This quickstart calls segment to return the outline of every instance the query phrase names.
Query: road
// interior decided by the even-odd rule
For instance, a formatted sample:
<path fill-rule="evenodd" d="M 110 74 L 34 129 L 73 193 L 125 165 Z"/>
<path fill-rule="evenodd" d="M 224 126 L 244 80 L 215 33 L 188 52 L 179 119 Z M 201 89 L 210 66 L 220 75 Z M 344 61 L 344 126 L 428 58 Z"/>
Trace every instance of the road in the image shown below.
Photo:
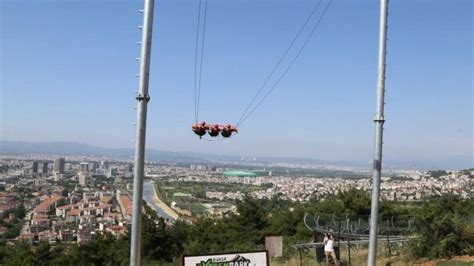
<path fill-rule="evenodd" d="M 159 216 L 171 221 L 178 219 L 179 215 L 175 212 L 168 206 L 157 197 L 154 190 L 155 188 L 155 183 L 151 181 L 146 181 L 144 182 L 143 191 L 143 199 L 147 202 L 150 207 L 156 211 Z"/>

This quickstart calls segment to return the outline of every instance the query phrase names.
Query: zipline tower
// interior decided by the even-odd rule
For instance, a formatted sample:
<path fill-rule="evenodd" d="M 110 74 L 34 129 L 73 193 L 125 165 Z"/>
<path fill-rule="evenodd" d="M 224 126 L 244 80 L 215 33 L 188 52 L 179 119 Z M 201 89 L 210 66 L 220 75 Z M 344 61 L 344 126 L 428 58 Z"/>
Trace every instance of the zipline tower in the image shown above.
<path fill-rule="evenodd" d="M 145 4 L 143 12 L 143 26 L 140 26 L 142 32 L 140 58 L 139 88 L 136 98 L 137 102 L 137 120 L 134 173 L 133 192 L 133 203 L 132 218 L 131 239 L 130 262 L 130 266 L 139 266 L 141 257 L 140 251 L 141 249 L 141 215 L 143 191 L 145 144 L 147 108 L 147 104 L 150 99 L 148 92 L 150 65 L 150 61 L 152 37 L 153 18 L 154 6 L 154 0 L 145 0 Z"/>
<path fill-rule="evenodd" d="M 376 114 L 374 119 L 375 125 L 375 152 L 373 164 L 372 196 L 371 199 L 371 207 L 370 230 L 369 243 L 368 266 L 376 266 L 377 235 L 378 229 L 378 212 L 380 188 L 380 183 L 382 164 L 383 129 L 384 121 L 384 107 L 385 79 L 386 57 L 387 24 L 388 8 L 388 0 L 381 0 L 380 15 L 379 43 L 377 93 L 376 106 Z"/>

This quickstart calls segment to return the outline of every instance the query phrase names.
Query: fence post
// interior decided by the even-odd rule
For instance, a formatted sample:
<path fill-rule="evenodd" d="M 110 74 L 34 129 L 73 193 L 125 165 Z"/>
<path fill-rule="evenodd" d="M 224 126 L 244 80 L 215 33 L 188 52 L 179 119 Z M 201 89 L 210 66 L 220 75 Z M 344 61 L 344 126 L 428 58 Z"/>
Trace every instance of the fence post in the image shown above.
<path fill-rule="evenodd" d="M 341 220 L 339 220 L 338 229 L 338 241 L 339 258 L 337 258 L 338 256 L 337 257 L 336 255 L 336 259 L 340 261 L 341 257 L 341 249 L 340 240 L 341 236 L 340 238 L 341 230 Z"/>
<path fill-rule="evenodd" d="M 351 247 L 350 240 L 348 237 L 348 265 L 351 265 Z"/>
<path fill-rule="evenodd" d="M 300 266 L 303 266 L 302 260 L 302 256 L 301 249 L 298 249 L 299 257 Z"/>
<path fill-rule="evenodd" d="M 391 257 L 391 248 L 389 235 L 387 235 L 387 239 L 388 251 L 388 256 Z"/>

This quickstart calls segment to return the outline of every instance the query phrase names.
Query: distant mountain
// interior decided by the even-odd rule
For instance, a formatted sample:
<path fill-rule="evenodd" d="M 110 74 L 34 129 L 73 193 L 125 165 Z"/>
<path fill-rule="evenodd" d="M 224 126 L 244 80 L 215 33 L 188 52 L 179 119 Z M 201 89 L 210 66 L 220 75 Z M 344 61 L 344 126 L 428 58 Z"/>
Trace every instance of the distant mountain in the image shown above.
<path fill-rule="evenodd" d="M 134 149 L 107 148 L 98 147 L 83 143 L 69 142 L 31 142 L 9 141 L 0 141 L 0 154 L 33 154 L 64 155 L 107 156 L 128 159 L 133 158 L 134 154 Z M 264 164 L 273 163 L 304 164 L 317 164 L 321 165 L 325 164 L 351 166 L 360 166 L 365 164 L 350 162 L 330 162 L 322 160 L 304 158 L 284 157 L 259 157 L 255 162 L 252 156 L 243 156 L 199 153 L 162 151 L 153 149 L 146 149 L 146 159 L 151 161 L 196 162 L 211 162 L 234 163 L 259 163 Z"/>
<path fill-rule="evenodd" d="M 244 164 L 253 163 L 265 164 L 276 163 L 282 163 L 300 165 L 317 165 L 321 166 L 328 165 L 333 166 L 357 168 L 370 170 L 373 165 L 369 162 L 345 161 L 329 161 L 305 158 L 283 157 L 257 157 L 255 161 L 252 156 L 244 156 L 198 153 L 162 151 L 153 149 L 146 149 L 146 160 L 160 162 L 203 163 L 214 163 L 231 164 L 240 163 Z M 9 141 L 0 141 L 0 154 L 31 154 L 68 155 L 101 156 L 113 157 L 123 159 L 133 159 L 134 153 L 134 149 L 107 148 L 93 146 L 88 144 L 72 142 L 31 142 Z M 395 169 L 418 169 L 422 170 L 439 169 L 450 169 L 446 166 L 450 165 L 456 169 L 463 169 L 473 167 L 468 163 L 473 159 L 459 158 L 452 158 L 452 160 L 441 162 L 434 164 L 405 160 L 393 161 L 384 161 L 384 168 L 386 172 Z"/>
<path fill-rule="evenodd" d="M 88 144 L 71 142 L 47 142 L 39 143 L 10 141 L 0 141 L 0 154 L 37 154 L 60 155 L 66 156 L 67 155 L 101 156 L 114 157 L 124 159 L 132 159 L 134 155 L 134 149 L 129 149 L 107 148 L 93 146 Z M 170 162 L 201 162 L 208 161 L 202 159 L 196 154 L 162 151 L 150 149 L 146 151 L 146 159 L 151 161 Z"/>
<path fill-rule="evenodd" d="M 5 154 L 26 154 L 30 153 L 47 154 L 70 155 L 107 155 L 104 153 L 108 153 L 108 149 L 96 147 L 86 144 L 82 143 L 66 142 L 51 142 L 37 143 L 29 142 L 7 141 L 0 141 L 0 153 Z"/>
<path fill-rule="evenodd" d="M 132 159 L 134 155 L 134 149 L 130 149 L 108 148 L 98 147 L 83 143 L 69 142 L 31 142 L 9 141 L 0 141 L 0 154 L 36 154 L 63 155 L 106 156 L 124 159 Z M 163 151 L 152 149 L 146 149 L 146 159 L 150 161 L 167 162 L 183 162 L 206 163 L 214 162 L 227 163 L 258 163 L 262 164 L 277 163 L 300 164 L 298 165 L 309 164 L 315 164 L 322 165 L 326 164 L 346 166 L 366 166 L 366 164 L 360 164 L 352 162 L 330 162 L 321 160 L 304 158 L 282 157 L 259 157 L 255 162 L 253 157 L 247 156 L 243 157 L 234 155 L 209 154 L 201 153 L 177 152 Z"/>
<path fill-rule="evenodd" d="M 301 164 L 325 165 L 331 165 L 351 167 L 360 167 L 364 168 L 368 165 L 366 163 L 353 161 L 332 161 L 317 159 L 308 158 L 290 157 L 258 157 L 258 162 L 278 163 Z"/>

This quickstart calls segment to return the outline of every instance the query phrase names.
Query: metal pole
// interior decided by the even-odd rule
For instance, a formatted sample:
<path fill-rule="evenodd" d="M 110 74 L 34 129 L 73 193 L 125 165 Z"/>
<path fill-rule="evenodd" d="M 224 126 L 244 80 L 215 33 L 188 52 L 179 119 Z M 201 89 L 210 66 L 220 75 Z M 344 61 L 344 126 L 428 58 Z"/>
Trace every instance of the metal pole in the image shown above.
<path fill-rule="evenodd" d="M 376 115 L 374 119 L 375 125 L 375 152 L 373 164 L 373 175 L 372 188 L 371 207 L 370 230 L 369 244 L 368 265 L 371 266 L 376 266 L 376 258 L 378 223 L 378 211 L 380 187 L 380 182 L 382 163 L 383 130 L 384 118 L 385 66 L 386 68 L 386 48 L 388 0 L 381 0 L 380 13 L 379 39 L 378 70 L 377 92 Z"/>
<path fill-rule="evenodd" d="M 150 99 L 148 92 L 150 65 L 150 61 L 152 37 L 153 16 L 154 6 L 154 0 L 145 0 L 143 15 L 144 13 L 143 21 L 140 60 L 139 91 L 136 98 L 137 102 L 137 127 L 136 136 L 135 157 L 133 191 L 132 229 L 131 236 L 130 266 L 139 266 L 141 257 L 141 212 L 142 206 L 143 184 L 145 160 L 145 146 L 146 128 L 147 104 Z"/>
<path fill-rule="evenodd" d="M 349 237 L 347 241 L 348 241 L 348 265 L 352 265 L 351 262 L 351 245 Z"/>

